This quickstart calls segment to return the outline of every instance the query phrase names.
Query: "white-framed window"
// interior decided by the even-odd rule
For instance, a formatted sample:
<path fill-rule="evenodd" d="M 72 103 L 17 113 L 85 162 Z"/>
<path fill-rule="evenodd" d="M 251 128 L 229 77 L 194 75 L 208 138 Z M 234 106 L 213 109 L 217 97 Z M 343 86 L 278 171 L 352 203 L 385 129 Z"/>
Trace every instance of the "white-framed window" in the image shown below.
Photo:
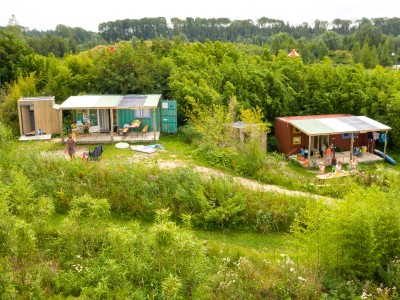
<path fill-rule="evenodd" d="M 134 111 L 135 117 L 136 118 L 151 118 L 151 109 L 147 108 L 145 109 L 139 109 Z"/>

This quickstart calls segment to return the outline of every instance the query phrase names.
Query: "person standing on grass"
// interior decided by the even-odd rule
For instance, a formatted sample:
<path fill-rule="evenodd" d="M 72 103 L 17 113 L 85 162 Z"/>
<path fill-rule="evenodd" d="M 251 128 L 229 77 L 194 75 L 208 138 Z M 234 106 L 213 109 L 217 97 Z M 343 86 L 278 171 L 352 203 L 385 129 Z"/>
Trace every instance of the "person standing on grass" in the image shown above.
<path fill-rule="evenodd" d="M 75 141 L 72 137 L 72 134 L 69 134 L 68 139 L 66 143 L 66 146 L 64 150 L 64 153 L 68 152 L 69 155 L 71 160 L 73 160 L 75 156 L 76 150 Z"/>

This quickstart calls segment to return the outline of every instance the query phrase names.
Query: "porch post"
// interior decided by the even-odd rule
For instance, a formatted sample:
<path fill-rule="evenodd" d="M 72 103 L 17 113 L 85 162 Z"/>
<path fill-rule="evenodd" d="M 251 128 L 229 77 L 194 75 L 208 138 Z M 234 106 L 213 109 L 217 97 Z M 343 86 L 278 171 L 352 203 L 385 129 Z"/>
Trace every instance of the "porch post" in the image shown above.
<path fill-rule="evenodd" d="M 387 141 L 387 135 L 388 131 L 385 131 L 384 140 L 384 160 L 386 160 L 386 155 Z"/>
<path fill-rule="evenodd" d="M 351 141 L 350 156 L 350 161 L 352 161 L 353 154 L 354 144 L 353 146 L 354 142 L 354 133 L 351 133 Z"/>
<path fill-rule="evenodd" d="M 154 141 L 156 141 L 156 116 L 155 112 L 157 110 L 154 108 L 152 108 L 153 125 Z"/>
<path fill-rule="evenodd" d="M 60 120 L 60 124 L 58 125 L 60 125 L 61 135 L 61 141 L 63 145 L 64 143 L 64 139 L 63 124 L 63 111 L 64 110 L 60 109 L 59 116 Z"/>
<path fill-rule="evenodd" d="M 114 142 L 114 125 L 113 114 L 113 110 L 111 107 L 110 112 L 110 116 L 111 128 L 110 132 L 111 142 Z"/>
<path fill-rule="evenodd" d="M 311 136 L 309 136 L 308 149 L 308 167 L 310 167 L 310 163 L 311 151 Z"/>

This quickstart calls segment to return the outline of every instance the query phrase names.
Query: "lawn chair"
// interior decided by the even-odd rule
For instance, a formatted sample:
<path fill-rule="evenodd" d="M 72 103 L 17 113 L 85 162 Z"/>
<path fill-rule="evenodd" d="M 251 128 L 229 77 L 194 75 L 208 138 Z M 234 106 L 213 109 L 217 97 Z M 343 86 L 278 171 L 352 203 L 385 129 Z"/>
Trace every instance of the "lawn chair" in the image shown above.
<path fill-rule="evenodd" d="M 99 145 L 95 147 L 93 151 L 90 151 L 89 149 L 88 156 L 88 160 L 94 160 L 94 161 L 98 160 L 101 156 L 103 152 L 103 150 L 102 145 Z"/>

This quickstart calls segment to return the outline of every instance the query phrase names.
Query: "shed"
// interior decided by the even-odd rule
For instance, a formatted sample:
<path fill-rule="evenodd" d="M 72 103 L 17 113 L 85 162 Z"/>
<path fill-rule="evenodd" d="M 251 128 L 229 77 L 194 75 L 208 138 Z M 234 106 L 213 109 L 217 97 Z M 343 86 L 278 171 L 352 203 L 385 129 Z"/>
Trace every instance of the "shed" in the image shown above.
<path fill-rule="evenodd" d="M 142 126 L 148 125 L 149 131 L 154 133 L 154 139 L 156 139 L 156 131 L 160 131 L 160 106 L 162 95 L 158 94 L 140 95 L 93 95 L 71 96 L 59 106 L 61 118 L 64 110 L 71 110 L 76 121 L 86 121 L 90 123 L 90 132 L 110 132 L 111 140 L 113 140 L 113 130 L 114 126 L 121 127 L 130 123 L 134 119 L 140 119 L 142 122 Z"/>
<path fill-rule="evenodd" d="M 286 155 L 290 155 L 296 153 L 302 147 L 309 149 L 308 154 L 313 149 L 320 150 L 325 145 L 329 145 L 334 142 L 336 147 L 353 152 L 354 143 L 359 147 L 366 146 L 372 154 L 375 141 L 372 137 L 374 132 L 384 132 L 385 136 L 391 128 L 383 124 L 365 116 L 355 116 L 347 114 L 332 114 L 330 115 L 292 116 L 275 118 L 275 135 L 280 145 L 281 151 Z M 385 138 L 384 152 L 386 153 L 387 142 Z"/>
<path fill-rule="evenodd" d="M 251 130 L 250 126 L 252 126 L 247 123 L 242 121 L 237 121 L 232 124 L 232 125 L 235 130 L 237 131 L 235 133 L 238 137 L 241 142 L 245 141 L 247 137 L 248 138 L 250 137 L 249 134 Z M 267 133 L 263 132 L 262 134 L 256 135 L 255 136 L 259 139 L 260 147 L 263 151 L 267 151 Z M 256 124 L 253 125 L 256 126 Z"/>
<path fill-rule="evenodd" d="M 22 98 L 17 101 L 18 109 L 19 123 L 20 131 L 20 135 L 35 135 L 40 129 L 42 133 L 53 134 L 60 134 L 60 118 L 58 110 L 58 105 L 55 104 L 54 96 L 43 96 L 41 97 L 26 97 Z"/>

